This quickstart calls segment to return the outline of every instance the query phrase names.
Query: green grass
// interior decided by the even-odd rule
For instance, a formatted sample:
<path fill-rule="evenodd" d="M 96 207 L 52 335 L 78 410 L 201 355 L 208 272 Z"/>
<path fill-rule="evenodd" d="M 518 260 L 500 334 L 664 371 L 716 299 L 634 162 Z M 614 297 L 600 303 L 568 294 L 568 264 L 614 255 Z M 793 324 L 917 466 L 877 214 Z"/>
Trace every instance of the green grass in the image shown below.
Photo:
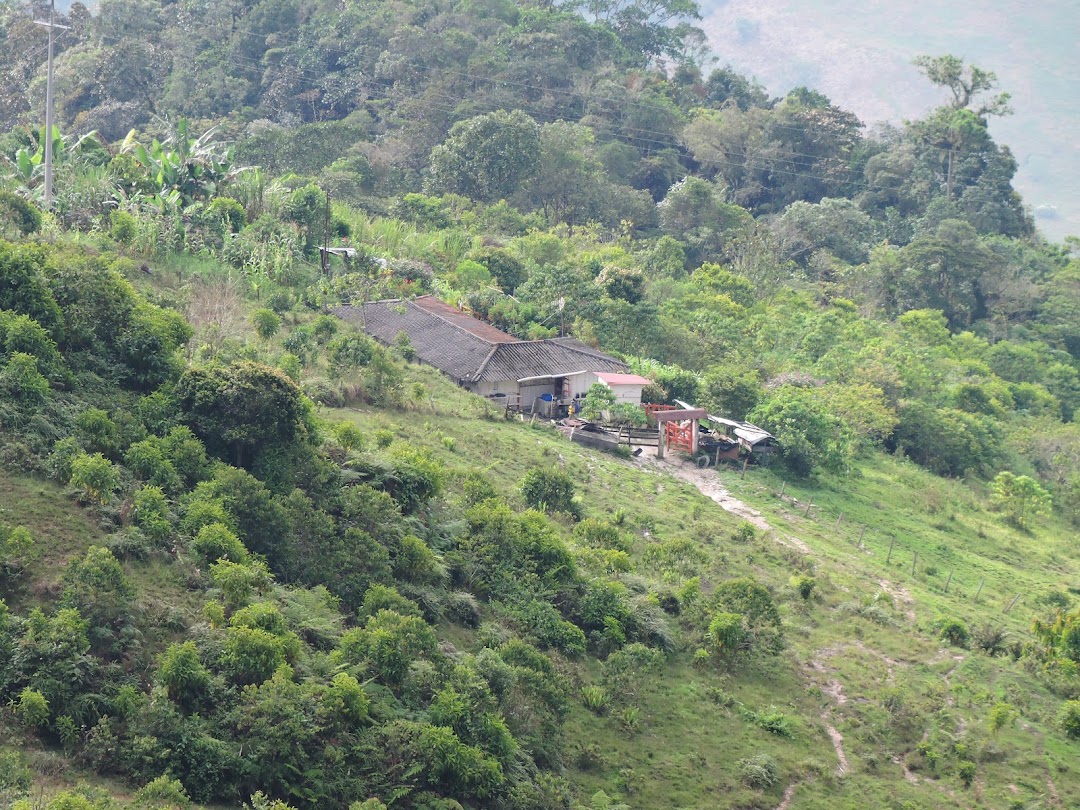
<path fill-rule="evenodd" d="M 584 798 L 601 789 L 636 808 L 775 808 L 794 784 L 793 807 L 853 810 L 864 808 L 1053 806 L 1051 792 L 1066 806 L 1080 806 L 1080 779 L 1075 772 L 1075 747 L 1053 725 L 1060 699 L 1020 662 L 942 646 L 931 625 L 941 616 L 1003 624 L 1016 640 L 1026 639 L 1031 618 L 1045 609 L 1037 600 L 1050 590 L 1064 591 L 1073 583 L 1078 562 L 1067 527 L 1051 522 L 1020 535 L 985 510 L 979 488 L 937 478 L 893 457 L 872 456 L 851 476 L 785 484 L 778 470 L 751 468 L 744 479 L 732 470 L 714 474 L 737 496 L 762 513 L 784 544 L 762 533 L 747 543 L 732 538 L 743 521 L 684 483 L 643 464 L 568 443 L 546 425 L 510 420 L 426 368 L 410 366 L 407 381 L 423 383 L 432 399 L 405 409 L 322 409 L 324 418 L 355 422 L 370 438 L 378 429 L 428 449 L 452 471 L 482 470 L 505 497 L 524 508 L 516 489 L 527 470 L 538 465 L 561 467 L 574 478 L 586 515 L 611 519 L 619 515 L 633 539 L 631 581 L 651 589 L 675 589 L 691 574 L 700 575 L 706 593 L 728 578 L 753 574 L 772 589 L 784 619 L 788 647 L 779 657 L 729 670 L 691 665 L 699 628 L 678 630 L 678 648 L 657 675 L 644 676 L 634 698 L 610 691 L 607 712 L 588 711 L 580 697 L 581 686 L 603 684 L 603 664 L 593 658 L 561 663 L 575 705 L 565 724 L 564 773 Z M 65 561 L 106 537 L 93 515 L 56 484 L 0 472 L 0 516 L 8 525 L 27 525 L 37 541 L 25 588 L 8 599 L 18 613 L 56 597 Z M 199 609 L 195 592 L 186 589 L 182 568 L 154 555 L 124 566 L 138 593 L 138 609 L 165 619 L 170 612 L 193 616 Z M 764 792 L 743 785 L 737 762 L 763 752 L 777 761 L 781 779 Z M 705 559 L 664 568 L 644 561 L 650 545 L 688 538 Z M 48 774 L 56 757 L 39 746 L 27 753 L 45 785 L 60 789 L 87 774 Z M 752 712 L 780 711 L 790 719 L 791 737 L 777 737 L 753 722 Z M 1020 712 L 1015 723 L 992 735 L 986 725 L 987 713 L 996 702 L 1008 702 Z M 443 626 L 439 635 L 459 649 L 476 650 L 479 636 L 464 628 Z M 811 573 L 817 580 L 815 595 L 805 602 L 787 582 L 795 571 Z M 956 764 L 966 757 L 978 763 L 975 783 L 964 788 Z M 842 736 L 848 771 L 841 776 L 829 726 Z M 934 773 L 917 747 L 923 740 L 943 757 Z M 894 717 L 885 712 L 882 697 L 901 695 L 904 710 Z M 621 718 L 625 707 L 637 709 L 636 728 L 629 731 Z M 876 598 L 878 623 L 858 611 Z M 165 643 L 171 633 L 163 620 L 152 644 Z M 1018 591 L 1023 597 L 1007 615 L 1002 610 Z M 459 498 L 452 475 L 445 497 Z M 914 576 L 910 573 L 914 551 L 921 560 Z M 890 540 L 895 540 L 891 564 L 885 561 Z"/>
<path fill-rule="evenodd" d="M 427 447 L 451 469 L 480 469 L 511 499 L 526 471 L 534 465 L 559 466 L 574 477 L 587 515 L 610 518 L 620 512 L 634 535 L 634 574 L 656 587 L 676 587 L 682 577 L 643 564 L 642 553 L 649 544 L 690 537 L 708 557 L 697 569 L 706 592 L 727 578 L 752 574 L 772 587 L 787 627 L 788 649 L 775 661 L 729 672 L 691 668 L 688 639 L 656 678 L 649 680 L 632 703 L 639 711 L 639 730 L 632 734 L 620 723 L 618 695 L 605 715 L 587 711 L 579 699 L 565 729 L 567 775 L 586 797 L 600 788 L 637 808 L 776 807 L 788 785 L 796 784 L 793 807 L 838 810 L 872 807 L 1001 807 L 1046 800 L 1050 778 L 1063 806 L 1080 806 L 1080 782 L 1070 765 L 1076 749 L 1053 727 L 1059 700 L 1019 662 L 942 646 L 932 626 L 940 616 L 1006 626 L 1013 640 L 1025 640 L 1041 594 L 1071 585 L 1078 563 L 1067 528 L 1053 522 L 1021 535 L 987 511 L 979 488 L 935 477 L 904 461 L 879 455 L 866 459 L 858 475 L 784 484 L 780 472 L 753 467 L 743 480 L 733 471 L 718 473 L 734 494 L 761 512 L 781 537 L 794 537 L 810 548 L 808 553 L 763 536 L 744 544 L 730 537 L 742 522 L 693 488 L 641 464 L 570 444 L 546 427 L 505 419 L 437 375 L 413 366 L 409 377 L 426 385 L 436 406 L 394 413 L 366 408 L 326 412 L 331 419 L 348 419 L 368 431 L 391 430 L 397 439 Z M 766 792 L 742 786 L 736 762 L 766 752 L 781 766 L 781 782 Z M 770 734 L 745 719 L 745 709 L 760 711 L 772 706 L 792 717 L 795 733 L 790 740 Z M 997 701 L 1007 701 L 1021 712 L 1015 725 L 991 736 L 985 715 Z M 898 689 L 908 702 L 906 732 L 882 707 L 882 689 Z M 806 604 L 787 583 L 795 570 L 810 570 L 818 581 L 817 595 Z M 601 664 L 591 661 L 571 666 L 574 688 L 601 681 Z M 887 624 L 881 626 L 851 610 L 876 596 Z M 944 754 L 933 774 L 915 747 L 923 737 Z M 837 776 L 838 758 L 825 724 L 841 733 L 849 771 Z M 976 781 L 965 789 L 955 770 L 964 757 L 978 762 Z M 731 708 L 716 704 L 717 689 L 737 701 Z M 458 633 L 454 644 L 470 649 L 470 633 Z M 1002 612 L 1016 592 L 1023 595 L 1009 614 Z M 834 688 L 838 682 L 845 702 L 838 706 Z M 443 435 L 455 438 L 453 450 L 443 445 Z M 910 574 L 914 552 L 920 555 L 915 575 Z M 890 540 L 894 542 L 892 562 L 885 564 Z M 910 765 L 910 782 L 899 763 Z M 811 517 L 802 516 L 812 497 Z"/>

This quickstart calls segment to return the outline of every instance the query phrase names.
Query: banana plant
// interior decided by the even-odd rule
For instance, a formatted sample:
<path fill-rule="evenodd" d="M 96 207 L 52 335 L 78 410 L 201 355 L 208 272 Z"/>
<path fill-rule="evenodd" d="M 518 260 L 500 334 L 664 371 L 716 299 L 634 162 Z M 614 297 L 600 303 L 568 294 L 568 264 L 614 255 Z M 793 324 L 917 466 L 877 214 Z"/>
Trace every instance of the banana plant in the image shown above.
<path fill-rule="evenodd" d="M 45 133 L 43 126 L 36 150 L 32 151 L 28 148 L 22 148 L 17 151 L 14 159 L 7 158 L 8 162 L 15 170 L 14 178 L 28 189 L 44 174 L 44 155 Z M 92 131 L 84 135 L 70 146 L 58 127 L 54 125 L 52 131 L 53 158 L 57 162 L 61 162 L 78 153 L 83 144 L 91 140 L 100 140 L 97 131 Z"/>
<path fill-rule="evenodd" d="M 198 137 L 193 137 L 187 119 L 178 121 L 174 134 L 164 141 L 154 139 L 148 147 L 136 141 L 136 130 L 130 131 L 120 148 L 121 153 L 131 153 L 164 195 L 173 191 L 178 192 L 185 204 L 212 197 L 222 185 L 234 179 L 247 168 L 235 167 L 232 148 L 214 140 L 218 127 L 211 128 Z"/>

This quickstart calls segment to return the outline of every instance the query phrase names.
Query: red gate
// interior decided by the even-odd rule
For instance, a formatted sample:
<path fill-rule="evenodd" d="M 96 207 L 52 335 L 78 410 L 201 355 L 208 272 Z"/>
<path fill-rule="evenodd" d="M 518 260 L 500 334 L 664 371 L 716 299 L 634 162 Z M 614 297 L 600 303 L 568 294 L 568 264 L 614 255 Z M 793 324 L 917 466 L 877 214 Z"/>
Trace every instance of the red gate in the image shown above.
<path fill-rule="evenodd" d="M 665 443 L 667 448 L 673 450 L 682 450 L 687 453 L 692 453 L 692 431 L 693 427 L 691 423 L 684 425 L 674 422 L 668 422 L 663 425 L 665 432 Z"/>

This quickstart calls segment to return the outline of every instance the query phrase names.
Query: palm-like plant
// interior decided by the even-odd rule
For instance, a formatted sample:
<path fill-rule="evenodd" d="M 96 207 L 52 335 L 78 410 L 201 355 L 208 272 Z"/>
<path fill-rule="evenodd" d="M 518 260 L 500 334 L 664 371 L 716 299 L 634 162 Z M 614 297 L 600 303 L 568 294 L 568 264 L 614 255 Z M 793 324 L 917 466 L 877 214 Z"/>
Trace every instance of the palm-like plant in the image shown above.
<path fill-rule="evenodd" d="M 163 141 L 153 140 L 149 147 L 137 142 L 135 129 L 128 133 L 119 152 L 132 154 L 137 162 L 149 175 L 154 184 L 159 188 L 163 199 L 174 192 L 179 195 L 183 205 L 211 198 L 224 185 L 232 181 L 248 168 L 235 166 L 232 148 L 215 139 L 219 129 L 215 126 L 196 138 L 192 135 L 188 121 L 182 118 L 177 124 L 174 134 Z"/>

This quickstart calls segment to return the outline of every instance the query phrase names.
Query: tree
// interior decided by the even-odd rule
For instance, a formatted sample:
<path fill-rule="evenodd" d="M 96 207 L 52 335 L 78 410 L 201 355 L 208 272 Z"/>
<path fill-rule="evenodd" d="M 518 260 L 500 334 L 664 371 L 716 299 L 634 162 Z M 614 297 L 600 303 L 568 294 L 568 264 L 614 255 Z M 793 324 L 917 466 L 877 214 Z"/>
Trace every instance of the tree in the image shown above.
<path fill-rule="evenodd" d="M 83 453 L 72 460 L 71 465 L 71 484 L 83 491 L 85 495 L 104 505 L 110 501 L 114 492 L 119 486 L 119 474 L 116 467 L 111 463 L 100 453 L 91 455 Z"/>
<path fill-rule="evenodd" d="M 991 504 L 1004 515 L 1007 522 L 1022 530 L 1028 529 L 1035 518 L 1045 515 L 1049 512 L 1052 504 L 1051 496 L 1037 481 L 1025 475 L 1016 475 L 1008 471 L 1001 471 L 991 482 Z"/>
<path fill-rule="evenodd" d="M 253 312 L 250 319 L 253 327 L 260 339 L 267 341 L 275 335 L 281 329 L 281 318 L 276 313 L 269 309 L 261 308 Z"/>
<path fill-rule="evenodd" d="M 572 479 L 564 473 L 557 470 L 534 467 L 527 472 L 521 484 L 521 493 L 526 503 L 531 507 L 552 512 L 564 512 L 577 516 L 580 510 L 574 499 L 574 485 Z"/>
<path fill-rule="evenodd" d="M 189 711 L 194 710 L 205 696 L 205 691 L 210 683 L 211 676 L 200 660 L 197 648 L 193 641 L 171 644 L 162 655 L 158 664 L 158 679 L 166 689 L 169 697 L 183 709 Z"/>
<path fill-rule="evenodd" d="M 434 190 L 464 195 L 474 200 L 493 202 L 512 195 L 536 173 L 540 159 L 540 128 L 534 120 L 521 110 L 499 110 L 456 123 L 444 142 L 431 152 L 429 181 Z"/>
<path fill-rule="evenodd" d="M 279 370 L 253 362 L 239 362 L 228 365 L 189 369 L 176 384 L 176 397 L 183 419 L 213 454 L 228 458 L 233 465 L 240 467 L 252 464 L 260 451 L 307 440 L 313 433 L 310 403 L 292 380 Z"/>
<path fill-rule="evenodd" d="M 997 77 L 994 72 L 985 70 L 973 65 L 965 65 L 962 59 L 952 55 L 933 57 L 924 55 L 916 58 L 914 63 L 930 81 L 939 86 L 947 88 L 953 95 L 951 106 L 955 109 L 965 109 L 976 103 L 980 104 L 974 111 L 978 117 L 1011 115 L 1012 110 L 1009 104 L 1010 94 L 1002 93 L 988 99 L 977 99 L 980 96 L 997 88 Z"/>

